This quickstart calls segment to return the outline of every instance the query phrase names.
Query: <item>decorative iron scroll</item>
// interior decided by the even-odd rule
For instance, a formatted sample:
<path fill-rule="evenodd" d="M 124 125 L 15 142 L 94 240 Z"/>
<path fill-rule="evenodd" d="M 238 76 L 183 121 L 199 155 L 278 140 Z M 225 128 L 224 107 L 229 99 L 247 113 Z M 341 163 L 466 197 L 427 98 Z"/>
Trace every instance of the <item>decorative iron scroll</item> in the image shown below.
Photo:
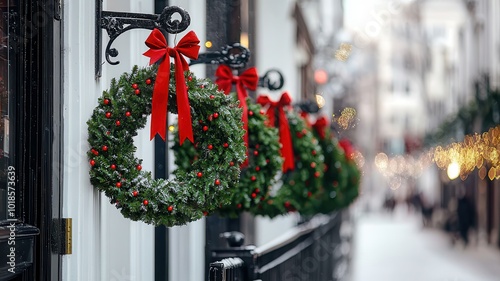
<path fill-rule="evenodd" d="M 101 77 L 102 55 L 102 29 L 105 29 L 110 39 L 106 46 L 105 57 L 107 62 L 112 65 L 116 65 L 120 63 L 111 59 L 117 57 L 119 53 L 117 49 L 112 47 L 115 40 L 122 34 L 133 29 L 147 29 L 151 30 L 158 27 L 166 37 L 167 33 L 176 34 L 186 30 L 190 23 L 190 15 L 183 9 L 176 6 L 165 7 L 161 14 L 148 14 L 121 12 L 102 11 L 102 1 L 96 0 L 96 45 L 95 72 L 96 78 Z M 180 14 L 181 20 L 173 19 L 174 14 Z"/>

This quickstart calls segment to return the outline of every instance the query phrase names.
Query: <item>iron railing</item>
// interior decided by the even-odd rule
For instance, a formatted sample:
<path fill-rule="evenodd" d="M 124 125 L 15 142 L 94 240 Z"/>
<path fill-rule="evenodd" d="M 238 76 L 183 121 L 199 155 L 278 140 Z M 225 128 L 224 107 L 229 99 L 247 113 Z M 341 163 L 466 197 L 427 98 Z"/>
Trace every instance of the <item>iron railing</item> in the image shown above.
<path fill-rule="evenodd" d="M 259 280 L 266 281 L 315 281 L 335 281 L 342 280 L 346 273 L 349 259 L 349 235 L 342 235 L 341 227 L 343 222 L 342 213 L 336 213 L 329 216 L 317 216 L 293 229 L 267 244 L 257 248 L 253 246 L 242 246 L 216 250 L 212 250 L 212 260 L 224 260 L 230 258 L 239 258 L 243 264 L 238 264 L 238 270 L 242 279 L 218 279 L 208 279 L 230 281 L 234 280 L 253 281 Z M 216 263 L 211 263 L 210 271 L 214 268 Z"/>

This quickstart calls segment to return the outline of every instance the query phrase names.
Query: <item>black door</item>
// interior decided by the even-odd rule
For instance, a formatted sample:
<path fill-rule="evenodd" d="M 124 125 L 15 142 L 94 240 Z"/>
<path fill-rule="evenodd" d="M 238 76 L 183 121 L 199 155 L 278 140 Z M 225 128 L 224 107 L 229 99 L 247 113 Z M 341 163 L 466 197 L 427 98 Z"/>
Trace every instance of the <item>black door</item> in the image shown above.
<path fill-rule="evenodd" d="M 61 208 L 60 191 L 62 169 L 61 153 L 61 84 L 59 7 L 54 5 L 54 0 L 0 0 L 0 197 L 0 280 L 61 280 L 60 268 L 61 259 L 59 254 L 60 232 L 57 226 Z"/>

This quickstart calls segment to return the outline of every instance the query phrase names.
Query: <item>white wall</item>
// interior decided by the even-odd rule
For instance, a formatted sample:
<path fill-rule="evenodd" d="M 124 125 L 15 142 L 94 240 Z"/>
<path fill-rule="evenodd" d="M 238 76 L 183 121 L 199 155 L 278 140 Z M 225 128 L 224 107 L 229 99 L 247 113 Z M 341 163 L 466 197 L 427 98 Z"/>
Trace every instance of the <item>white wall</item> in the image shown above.
<path fill-rule="evenodd" d="M 103 77 L 96 81 L 94 77 L 94 42 L 95 10 L 94 1 L 66 1 L 64 7 L 64 163 L 64 181 L 63 216 L 73 218 L 73 254 L 63 257 L 63 280 L 79 281 L 98 280 L 154 280 L 154 227 L 145 224 L 124 219 L 117 209 L 109 203 L 109 199 L 97 191 L 90 185 L 88 172 L 89 166 L 85 153 L 89 148 L 87 142 L 87 122 L 103 90 L 108 87 L 110 79 L 130 70 L 135 63 L 141 66 L 147 65 L 147 59 L 141 55 L 146 49 L 143 43 L 149 33 L 148 31 L 133 31 L 120 37 L 114 44 L 120 52 L 118 59 L 122 62 L 117 66 L 103 65 Z M 104 0 L 104 10 L 127 11 L 150 13 L 153 11 L 153 1 L 145 0 Z M 137 156 L 144 159 L 143 165 L 144 169 L 153 170 L 153 145 L 149 140 L 147 131 L 143 129 L 135 140 L 135 144 L 138 148 Z M 107 34 L 103 32 L 103 44 L 107 43 Z"/>

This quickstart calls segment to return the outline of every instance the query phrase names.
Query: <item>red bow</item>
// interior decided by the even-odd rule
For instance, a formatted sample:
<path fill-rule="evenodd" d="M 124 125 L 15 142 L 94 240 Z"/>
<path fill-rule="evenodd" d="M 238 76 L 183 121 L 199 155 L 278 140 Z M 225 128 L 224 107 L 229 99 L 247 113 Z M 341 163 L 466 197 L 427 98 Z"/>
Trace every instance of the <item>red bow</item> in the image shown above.
<path fill-rule="evenodd" d="M 279 101 L 274 102 L 267 96 L 259 96 L 256 102 L 264 106 L 269 105 L 269 107 L 266 113 L 268 117 L 269 121 L 272 126 L 275 126 L 275 111 L 277 107 L 279 116 L 279 125 L 280 143 L 282 144 L 281 151 L 281 155 L 284 159 L 283 168 L 282 166 L 283 173 L 294 169 L 294 156 L 292 143 L 291 134 L 288 121 L 285 112 L 284 107 L 291 105 L 291 99 L 288 93 L 284 92 Z"/>
<path fill-rule="evenodd" d="M 152 117 L 150 137 L 152 140 L 157 133 L 165 140 L 166 132 L 166 123 L 170 76 L 170 57 L 174 57 L 175 67 L 175 75 L 178 113 L 178 123 L 180 142 L 181 146 L 186 138 L 192 142 L 194 142 L 192 127 L 191 115 L 187 89 L 184 76 L 184 71 L 189 70 L 188 64 L 181 54 L 191 59 L 197 59 L 200 46 L 198 45 L 200 42 L 195 33 L 191 31 L 184 36 L 174 48 L 170 48 L 167 44 L 166 39 L 160 30 L 154 28 L 145 43 L 150 49 L 142 55 L 150 57 L 150 65 L 160 61 L 156 80 L 153 91 L 152 108 Z"/>
<path fill-rule="evenodd" d="M 313 126 L 313 127 L 316 131 L 321 139 L 325 139 L 326 133 L 326 128 L 328 124 L 328 121 L 326 117 L 322 116 L 323 117 L 318 118 Z"/>
<path fill-rule="evenodd" d="M 232 84 L 236 84 L 237 95 L 240 102 L 240 108 L 241 106 L 243 111 L 242 115 L 242 119 L 245 132 L 244 139 L 245 144 L 247 148 L 247 157 L 248 155 L 248 145 L 249 141 L 248 130 L 248 107 L 246 101 L 248 94 L 246 89 L 252 90 L 256 90 L 258 83 L 259 78 L 255 67 L 250 68 L 241 73 L 240 76 L 233 76 L 231 68 L 225 65 L 220 65 L 217 69 L 215 75 L 217 78 L 215 82 L 218 86 L 220 90 L 227 94 L 231 91 Z M 248 159 L 243 163 L 243 167 L 248 163 Z"/>

